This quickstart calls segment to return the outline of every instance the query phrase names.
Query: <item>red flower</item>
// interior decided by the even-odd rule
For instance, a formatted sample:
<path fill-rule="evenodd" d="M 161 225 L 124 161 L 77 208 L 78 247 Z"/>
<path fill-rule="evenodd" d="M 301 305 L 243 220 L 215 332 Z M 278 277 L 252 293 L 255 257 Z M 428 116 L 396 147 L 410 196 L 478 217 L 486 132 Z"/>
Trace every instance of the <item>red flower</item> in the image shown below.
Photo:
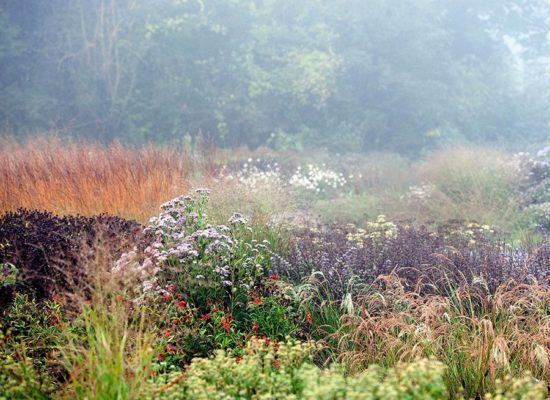
<path fill-rule="evenodd" d="M 211 320 L 211 315 L 209 314 L 204 314 L 200 316 L 200 319 L 203 320 Z"/>
<path fill-rule="evenodd" d="M 257 297 L 254 297 L 253 300 L 253 304 L 257 305 L 261 305 L 262 303 L 262 299 Z"/>
<path fill-rule="evenodd" d="M 165 351 L 170 355 L 172 355 L 176 353 L 176 348 L 175 346 L 171 344 L 167 344 L 165 347 Z"/>
<path fill-rule="evenodd" d="M 278 369 L 280 368 L 280 364 L 278 360 L 274 360 L 272 364 L 273 368 Z"/>
<path fill-rule="evenodd" d="M 183 309 L 187 306 L 187 303 L 183 300 L 181 300 L 177 302 L 176 305 L 178 308 Z"/>
<path fill-rule="evenodd" d="M 164 301 L 168 301 L 171 297 L 171 294 L 167 293 L 161 295 L 161 299 Z"/>
<path fill-rule="evenodd" d="M 179 325 L 180 321 L 178 318 L 174 318 L 173 320 L 172 318 L 172 324 L 176 326 Z"/>
<path fill-rule="evenodd" d="M 270 274 L 269 277 L 270 279 L 274 279 L 275 280 L 280 279 L 280 275 L 276 274 Z"/>
<path fill-rule="evenodd" d="M 259 324 L 255 321 L 253 321 L 252 324 L 252 331 L 255 333 L 257 333 L 259 329 Z"/>
<path fill-rule="evenodd" d="M 170 284 L 168 285 L 166 285 L 165 288 L 167 291 L 172 291 L 174 289 L 174 285 Z"/>
<path fill-rule="evenodd" d="M 230 328 L 230 324 L 229 323 L 224 316 L 223 318 L 222 316 L 221 323 L 223 327 L 226 332 L 229 332 Z"/>
<path fill-rule="evenodd" d="M 310 312 L 306 312 L 305 315 L 306 320 L 307 324 L 312 324 L 312 319 L 311 314 Z"/>
<path fill-rule="evenodd" d="M 56 295 L 55 294 L 51 296 L 51 300 L 56 303 L 60 303 L 60 298 Z"/>
<path fill-rule="evenodd" d="M 162 353 L 158 353 L 156 358 L 157 358 L 158 361 L 163 361 L 165 357 L 164 356 Z"/>
<path fill-rule="evenodd" d="M 170 330 L 168 329 L 167 329 L 163 332 L 163 336 L 166 338 L 170 337 L 172 334 Z"/>

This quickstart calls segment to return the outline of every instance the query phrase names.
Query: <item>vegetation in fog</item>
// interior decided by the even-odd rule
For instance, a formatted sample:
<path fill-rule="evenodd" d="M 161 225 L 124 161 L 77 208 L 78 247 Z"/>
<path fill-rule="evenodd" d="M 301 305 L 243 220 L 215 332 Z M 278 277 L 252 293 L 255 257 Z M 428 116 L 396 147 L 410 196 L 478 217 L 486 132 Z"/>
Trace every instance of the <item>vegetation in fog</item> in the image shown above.
<path fill-rule="evenodd" d="M 103 0 L 47 1 L 29 0 L 21 2 L 4 2 L 0 7 L 0 119 L 2 130 L 18 134 L 54 129 L 67 134 L 110 140 L 117 138 L 130 143 L 192 141 L 200 135 L 220 145 L 246 144 L 253 147 L 266 144 L 279 150 L 298 149 L 313 145 L 336 151 L 394 150 L 412 154 L 443 143 L 469 141 L 523 146 L 548 137 L 550 120 L 548 87 L 550 75 L 548 28 L 550 12 L 545 0 L 508 0 L 468 1 L 434 0 L 398 1 L 252 0 Z"/>
<path fill-rule="evenodd" d="M 550 141 L 550 0 L 14 0 L 0 3 L 0 400 L 9 399 L 342 399 L 454 399 L 542 400 L 550 397 Z"/>

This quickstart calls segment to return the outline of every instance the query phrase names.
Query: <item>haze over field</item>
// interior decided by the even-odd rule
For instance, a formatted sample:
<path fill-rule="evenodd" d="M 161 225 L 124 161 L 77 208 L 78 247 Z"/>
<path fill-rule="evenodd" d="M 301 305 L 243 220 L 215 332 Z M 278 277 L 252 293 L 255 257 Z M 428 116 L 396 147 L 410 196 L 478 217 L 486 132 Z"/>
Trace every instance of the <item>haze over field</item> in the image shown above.
<path fill-rule="evenodd" d="M 418 400 L 546 400 L 550 394 L 550 0 L 0 0 L 0 399 L 105 400 L 266 400 Z"/>
<path fill-rule="evenodd" d="M 335 151 L 390 150 L 413 154 L 450 142 L 469 141 L 523 148 L 547 140 L 550 135 L 550 8 L 549 0 L 339 0 L 205 0 L 4 0 L 0 6 L 0 130 L 18 135 L 48 131 L 109 141 L 116 138 L 129 143 L 191 141 L 199 135 L 218 145 L 268 145 L 278 150 L 299 149 L 313 145 Z"/>

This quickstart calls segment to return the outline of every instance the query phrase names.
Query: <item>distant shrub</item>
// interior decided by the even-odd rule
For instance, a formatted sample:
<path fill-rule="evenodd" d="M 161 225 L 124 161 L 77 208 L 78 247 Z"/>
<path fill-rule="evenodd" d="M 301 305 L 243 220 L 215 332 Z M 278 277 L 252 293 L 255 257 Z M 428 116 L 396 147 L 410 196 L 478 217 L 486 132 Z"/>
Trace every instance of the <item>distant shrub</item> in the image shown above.
<path fill-rule="evenodd" d="M 267 187 L 274 189 L 282 190 L 288 173 L 283 170 L 277 161 L 268 159 L 254 159 L 250 158 L 241 162 L 224 165 L 219 172 L 219 179 L 229 182 L 236 182 L 241 185 L 249 191 L 254 192 L 263 190 Z"/>
<path fill-rule="evenodd" d="M 546 146 L 534 155 L 520 153 L 518 156 L 520 160 L 521 174 L 522 178 L 519 187 L 521 194 L 522 206 L 534 219 L 539 228 L 550 232 L 550 146 Z"/>
<path fill-rule="evenodd" d="M 342 172 L 338 172 L 328 168 L 325 164 L 320 166 L 309 164 L 303 170 L 300 166 L 289 180 L 289 185 L 300 194 L 304 196 L 312 196 L 321 197 L 342 195 L 343 192 L 349 192 L 349 188 L 345 189 L 348 185 L 348 181 Z"/>
<path fill-rule="evenodd" d="M 252 192 L 264 190 L 267 188 L 281 192 L 287 192 L 309 200 L 318 198 L 337 197 L 352 190 L 348 177 L 353 179 L 353 175 L 345 176 L 343 172 L 328 167 L 325 163 L 319 164 L 308 163 L 304 168 L 300 165 L 293 167 L 287 165 L 283 167 L 276 161 L 267 161 L 259 158 L 255 160 L 251 158 L 247 161 L 237 165 L 223 167 L 220 173 L 220 179 L 229 182 L 236 182 Z"/>

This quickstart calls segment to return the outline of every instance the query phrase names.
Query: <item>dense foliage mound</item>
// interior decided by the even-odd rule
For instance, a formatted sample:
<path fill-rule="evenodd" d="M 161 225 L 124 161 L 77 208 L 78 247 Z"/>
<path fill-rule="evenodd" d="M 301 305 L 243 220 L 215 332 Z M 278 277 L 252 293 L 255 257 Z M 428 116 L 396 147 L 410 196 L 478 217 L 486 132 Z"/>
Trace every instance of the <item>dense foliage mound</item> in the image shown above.
<path fill-rule="evenodd" d="M 100 242 L 106 251 L 115 255 L 120 253 L 128 247 L 130 241 L 138 244 L 144 237 L 141 224 L 110 215 L 100 215 L 95 217 L 69 216 L 59 217 L 47 212 L 21 209 L 5 214 L 0 220 L 0 265 L 2 274 L 0 284 L 2 303 L 6 303 L 11 296 L 14 282 L 19 289 L 29 290 L 37 299 L 49 298 L 55 291 L 66 290 L 86 276 L 82 266 L 91 250 Z M 13 275 L 17 275 L 16 282 L 8 281 L 8 277 L 14 278 Z"/>
<path fill-rule="evenodd" d="M 486 287 L 488 291 L 493 293 L 497 287 L 512 279 L 518 282 L 537 283 L 549 283 L 550 244 L 546 242 L 519 249 L 497 239 L 489 226 L 454 221 L 432 230 L 427 227 L 391 223 L 381 216 L 374 222 L 368 222 L 365 229 L 350 225 L 333 227 L 329 229 L 304 229 L 293 236 L 290 254 L 277 266 L 277 272 L 298 281 L 315 273 L 315 278 L 326 283 L 323 287 L 330 299 L 339 300 L 347 293 L 353 294 L 362 290 L 379 276 L 395 272 L 409 289 L 420 288 L 421 293 L 446 293 L 459 286 L 476 282 Z"/>

